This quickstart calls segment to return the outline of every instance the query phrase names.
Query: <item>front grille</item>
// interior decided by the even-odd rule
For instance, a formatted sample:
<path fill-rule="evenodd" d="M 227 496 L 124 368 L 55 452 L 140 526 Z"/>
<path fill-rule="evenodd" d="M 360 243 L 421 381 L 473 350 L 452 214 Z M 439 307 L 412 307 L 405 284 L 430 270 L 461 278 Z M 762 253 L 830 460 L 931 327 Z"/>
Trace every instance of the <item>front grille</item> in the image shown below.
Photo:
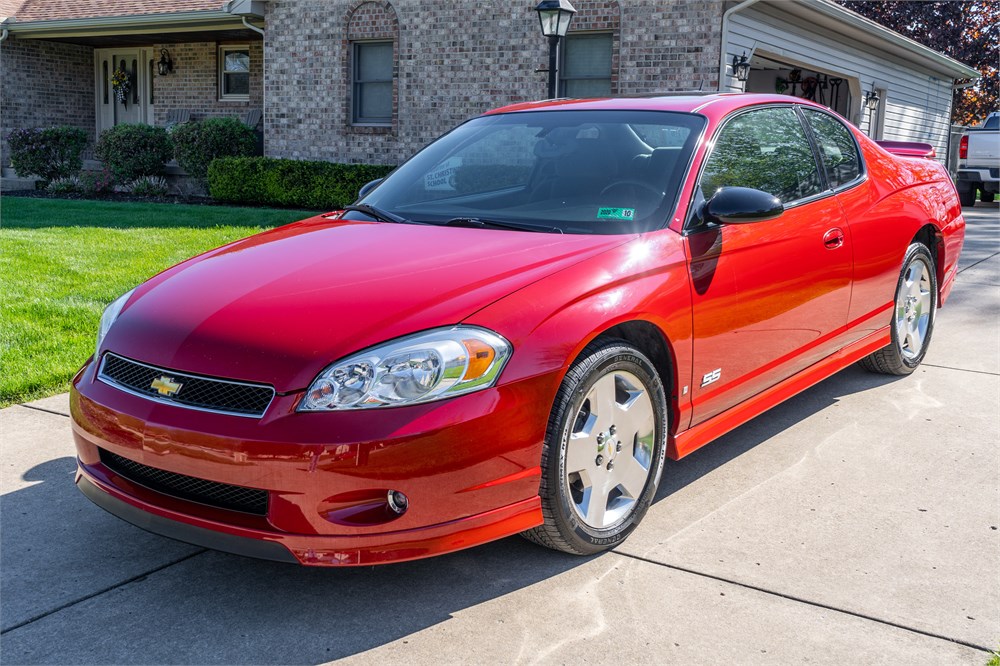
<path fill-rule="evenodd" d="M 142 364 L 111 353 L 106 353 L 98 377 L 106 382 L 126 390 L 152 399 L 197 409 L 246 416 L 261 417 L 275 394 L 273 387 L 264 385 L 244 383 L 198 376 Z M 169 386 L 178 385 L 176 391 L 166 396 L 152 385 L 165 380 Z"/>
<path fill-rule="evenodd" d="M 210 481 L 158 469 L 141 464 L 103 449 L 99 449 L 100 460 L 109 469 L 128 480 L 160 493 L 214 507 L 262 516 L 266 516 L 268 507 L 268 491 Z"/>

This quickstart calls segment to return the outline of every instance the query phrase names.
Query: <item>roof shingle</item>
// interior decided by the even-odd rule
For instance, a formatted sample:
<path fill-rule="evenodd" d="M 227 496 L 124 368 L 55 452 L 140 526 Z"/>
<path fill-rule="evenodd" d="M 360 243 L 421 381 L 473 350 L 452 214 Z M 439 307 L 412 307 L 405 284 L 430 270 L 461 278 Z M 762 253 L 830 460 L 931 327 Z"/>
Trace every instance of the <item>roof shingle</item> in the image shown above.
<path fill-rule="evenodd" d="M 209 10 L 221 10 L 224 0 L 172 0 L 168 2 L 161 0 L 93 0 L 89 2 L 81 2 L 77 0 L 0 0 L 0 15 L 14 16 L 18 22 L 76 19 L 174 13 Z M 11 13 L 5 14 L 3 9 L 9 6 Z"/>

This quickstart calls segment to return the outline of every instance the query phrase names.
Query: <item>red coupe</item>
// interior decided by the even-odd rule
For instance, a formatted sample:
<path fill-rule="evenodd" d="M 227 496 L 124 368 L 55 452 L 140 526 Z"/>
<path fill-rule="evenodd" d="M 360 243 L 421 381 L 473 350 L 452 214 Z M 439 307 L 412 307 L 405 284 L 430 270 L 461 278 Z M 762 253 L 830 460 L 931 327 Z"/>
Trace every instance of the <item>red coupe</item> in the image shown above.
<path fill-rule="evenodd" d="M 429 145 L 383 180 L 364 187 L 356 204 L 238 241 L 177 265 L 115 300 L 102 317 L 96 353 L 74 379 L 71 403 L 81 491 L 105 510 L 156 533 L 225 551 L 310 565 L 360 565 L 414 559 L 461 549 L 517 533 L 545 546 L 583 555 L 614 547 L 634 530 L 654 498 L 666 456 L 678 459 L 855 361 L 872 371 L 901 375 L 912 372 L 927 352 L 936 312 L 953 285 L 965 230 L 958 197 L 948 174 L 925 144 L 877 144 L 825 107 L 787 96 L 714 94 L 520 104 L 475 117 Z"/>

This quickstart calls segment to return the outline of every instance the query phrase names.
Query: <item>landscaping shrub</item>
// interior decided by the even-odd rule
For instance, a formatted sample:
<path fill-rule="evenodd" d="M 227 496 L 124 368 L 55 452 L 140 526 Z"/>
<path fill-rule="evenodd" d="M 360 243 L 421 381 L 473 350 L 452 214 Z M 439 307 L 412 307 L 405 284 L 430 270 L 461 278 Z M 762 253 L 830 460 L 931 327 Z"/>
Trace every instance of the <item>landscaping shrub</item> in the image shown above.
<path fill-rule="evenodd" d="M 11 164 L 19 176 L 24 177 L 35 175 L 47 181 L 71 176 L 79 172 L 82 167 L 81 155 L 88 142 L 88 133 L 83 129 L 67 126 L 59 126 L 48 128 L 15 129 L 7 136 L 10 152 Z"/>
<path fill-rule="evenodd" d="M 131 193 L 140 196 L 158 197 L 168 194 L 170 189 L 166 179 L 161 176 L 145 176 L 131 182 L 126 185 L 126 189 Z"/>
<path fill-rule="evenodd" d="M 204 182 L 209 166 L 213 159 L 220 157 L 253 155 L 256 145 L 256 138 L 253 130 L 236 118 L 212 118 L 204 121 L 185 123 L 174 127 L 172 134 L 177 162 L 188 174 Z"/>
<path fill-rule="evenodd" d="M 162 174 L 165 163 L 173 157 L 173 147 L 170 136 L 164 128 L 140 124 L 120 124 L 101 133 L 95 149 L 96 156 L 103 162 L 118 182 L 127 183 L 142 177 Z"/>
<path fill-rule="evenodd" d="M 56 178 L 48 182 L 46 190 L 53 193 L 60 194 L 79 192 L 81 189 L 79 179 L 74 176 Z"/>
<path fill-rule="evenodd" d="M 81 191 L 87 194 L 103 194 L 113 192 L 115 183 L 110 171 L 106 168 L 101 171 L 83 171 L 77 178 L 79 185 Z"/>
<path fill-rule="evenodd" d="M 378 165 L 348 164 L 259 157 L 229 157 L 215 159 L 208 168 L 208 183 L 211 196 L 221 201 L 233 203 L 332 210 L 351 203 L 356 199 L 358 190 L 368 182 L 386 175 L 395 167 Z"/>

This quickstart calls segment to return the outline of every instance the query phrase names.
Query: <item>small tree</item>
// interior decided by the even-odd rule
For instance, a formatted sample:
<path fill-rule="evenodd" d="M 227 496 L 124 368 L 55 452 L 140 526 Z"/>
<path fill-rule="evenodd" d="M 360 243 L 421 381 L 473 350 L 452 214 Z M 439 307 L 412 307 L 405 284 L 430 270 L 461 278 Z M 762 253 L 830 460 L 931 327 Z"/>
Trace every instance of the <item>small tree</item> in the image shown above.
<path fill-rule="evenodd" d="M 164 128 L 140 124 L 120 124 L 101 133 L 94 153 L 107 167 L 119 183 L 127 183 L 146 176 L 153 176 L 161 174 L 167 161 L 173 157 L 173 146 L 170 136 Z"/>
<path fill-rule="evenodd" d="M 8 136 L 8 141 L 12 166 L 21 178 L 34 174 L 46 181 L 70 177 L 79 172 L 82 167 L 81 155 L 88 142 L 88 133 L 83 129 L 67 126 L 58 126 L 49 128 L 33 128 L 13 130 Z"/>
<path fill-rule="evenodd" d="M 203 182 L 206 178 L 209 165 L 216 157 L 240 157 L 253 155 L 256 147 L 256 140 L 253 130 L 236 118 L 214 118 L 203 121 L 181 124 L 174 129 L 172 134 L 177 162 L 187 173 Z"/>

